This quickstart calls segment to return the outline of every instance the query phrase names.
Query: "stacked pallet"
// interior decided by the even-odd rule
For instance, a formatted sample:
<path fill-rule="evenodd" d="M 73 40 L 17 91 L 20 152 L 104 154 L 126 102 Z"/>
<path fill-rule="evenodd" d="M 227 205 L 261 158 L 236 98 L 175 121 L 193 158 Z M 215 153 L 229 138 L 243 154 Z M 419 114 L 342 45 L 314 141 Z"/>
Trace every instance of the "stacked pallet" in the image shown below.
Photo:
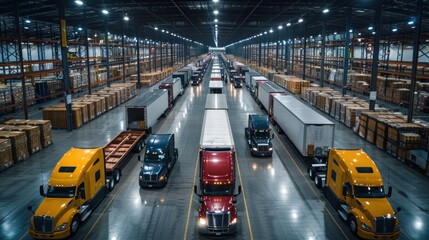
<path fill-rule="evenodd" d="M 16 131 L 23 132 L 26 134 L 28 150 L 29 154 L 33 154 L 41 150 L 42 148 L 40 133 L 39 128 L 36 126 L 24 125 L 0 125 L 0 130 L 3 131 Z"/>
<path fill-rule="evenodd" d="M 50 107 L 43 109 L 42 114 L 43 112 L 43 119 L 48 120 L 50 120 L 53 128 L 60 129 L 67 129 L 67 115 L 66 108 L 64 107 L 60 107 L 52 106 L 54 107 Z M 80 128 L 83 124 L 82 116 L 82 112 L 81 108 L 73 107 L 72 108 L 72 124 L 74 129 Z"/>
<path fill-rule="evenodd" d="M 294 76 L 283 75 L 279 74 L 274 74 L 273 77 L 273 81 L 275 82 L 286 89 L 290 92 L 296 94 L 301 94 L 302 89 L 306 87 L 310 87 L 310 82 Z"/>
<path fill-rule="evenodd" d="M 353 74 L 350 78 L 350 82 L 351 90 L 356 92 L 363 93 L 369 92 L 370 88 L 371 75 L 369 74 Z"/>
<path fill-rule="evenodd" d="M 401 123 L 393 123 L 388 125 L 388 131 L 387 129 L 388 135 L 386 149 L 392 155 L 397 157 L 404 162 L 409 149 L 402 148 L 412 146 L 409 142 L 401 142 L 405 141 L 415 140 L 415 134 L 419 135 L 417 133 L 421 131 L 421 126 L 417 124 L 413 123 L 408 123 L 405 122 Z M 412 133 L 412 136 L 409 136 L 408 133 Z M 420 134 L 418 140 L 421 141 Z M 402 140 L 400 137 L 402 133 Z M 416 145 L 419 146 L 420 142 Z"/>
<path fill-rule="evenodd" d="M 4 124 L 11 125 L 23 125 L 36 126 L 39 128 L 40 136 L 40 140 L 43 148 L 47 147 L 48 146 L 53 143 L 52 132 L 52 126 L 50 121 L 48 120 L 34 120 L 16 119 L 12 119 L 5 122 L 4 123 Z"/>
<path fill-rule="evenodd" d="M 28 148 L 27 143 L 27 138 L 25 133 L 24 132 L 14 131 L 0 131 L 0 138 L 3 139 L 9 139 L 11 142 L 12 150 L 12 154 L 14 163 L 17 163 L 21 161 L 26 160 L 29 156 Z"/>
<path fill-rule="evenodd" d="M 0 139 L 0 172 L 10 167 L 14 164 L 13 160 L 12 149 L 11 141 L 8 139 Z"/>

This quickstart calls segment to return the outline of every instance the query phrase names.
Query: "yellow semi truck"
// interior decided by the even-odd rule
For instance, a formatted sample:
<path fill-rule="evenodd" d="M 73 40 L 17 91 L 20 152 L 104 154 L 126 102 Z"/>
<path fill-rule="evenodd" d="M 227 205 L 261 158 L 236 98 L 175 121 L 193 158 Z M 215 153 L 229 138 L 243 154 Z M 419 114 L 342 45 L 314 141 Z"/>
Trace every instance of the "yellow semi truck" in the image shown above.
<path fill-rule="evenodd" d="M 308 171 L 310 177 L 318 187 L 323 187 L 327 197 L 337 210 L 340 216 L 347 222 L 352 233 L 357 234 L 359 237 L 367 239 L 395 239 L 399 237 L 400 233 L 399 221 L 395 215 L 401 210 L 398 206 L 396 213 L 393 209 L 387 198 L 391 197 L 392 187 L 388 187 L 388 191 L 386 194 L 381 175 L 376 165 L 370 157 L 362 149 L 354 150 L 330 149 L 327 161 L 326 163 L 311 164 Z"/>
<path fill-rule="evenodd" d="M 62 239 L 71 237 L 77 232 L 80 224 L 85 221 L 95 208 L 109 191 L 113 190 L 115 184 L 119 182 L 121 175 L 121 170 L 129 160 L 129 156 L 131 152 L 140 152 L 143 147 L 146 133 L 142 131 L 123 131 L 104 147 L 92 148 L 72 148 L 62 157 L 54 168 L 48 183 L 47 191 L 45 191 L 42 184 L 40 187 L 40 195 L 45 197 L 35 212 L 30 205 L 27 209 L 33 212 L 33 216 L 30 220 L 29 235 L 36 239 Z"/>

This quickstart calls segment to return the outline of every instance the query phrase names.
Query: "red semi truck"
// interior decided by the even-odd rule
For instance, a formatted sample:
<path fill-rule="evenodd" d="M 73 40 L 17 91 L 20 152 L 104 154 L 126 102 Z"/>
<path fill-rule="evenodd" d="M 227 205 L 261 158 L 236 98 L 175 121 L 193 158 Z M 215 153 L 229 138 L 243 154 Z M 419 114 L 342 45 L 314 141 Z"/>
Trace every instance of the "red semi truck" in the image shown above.
<path fill-rule="evenodd" d="M 238 186 L 238 193 L 235 194 L 236 165 L 234 143 L 228 116 L 227 110 L 206 110 L 203 123 L 203 127 L 200 142 L 199 162 L 200 169 L 199 173 L 200 185 L 200 194 L 195 184 L 194 189 L 195 194 L 199 196 L 201 204 L 199 210 L 198 229 L 201 233 L 213 235 L 224 235 L 235 234 L 237 231 L 237 224 L 238 216 L 236 206 L 236 198 L 241 192 L 241 186 Z"/>

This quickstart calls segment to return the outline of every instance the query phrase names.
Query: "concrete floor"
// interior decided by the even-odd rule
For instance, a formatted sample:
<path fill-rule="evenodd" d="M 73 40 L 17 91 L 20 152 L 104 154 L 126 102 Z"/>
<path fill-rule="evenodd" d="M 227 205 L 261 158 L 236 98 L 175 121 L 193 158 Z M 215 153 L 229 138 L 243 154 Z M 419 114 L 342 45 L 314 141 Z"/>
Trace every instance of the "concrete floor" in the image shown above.
<path fill-rule="evenodd" d="M 237 151 L 238 169 L 238 184 L 242 185 L 243 193 L 238 198 L 238 208 L 239 214 L 237 235 L 229 238 L 238 239 L 356 239 L 321 192 L 315 187 L 306 174 L 306 164 L 284 135 L 279 135 L 275 132 L 273 158 L 257 158 L 250 155 L 244 136 L 244 128 L 247 123 L 247 113 L 262 113 L 261 109 L 254 101 L 246 88 L 236 89 L 229 83 L 225 88 L 229 107 L 229 116 Z M 176 146 L 179 150 L 179 157 L 166 187 L 158 189 L 139 189 L 138 176 L 141 164 L 135 155 L 123 170 L 123 176 L 120 183 L 105 198 L 86 222 L 82 224 L 75 239 L 212 239 L 198 233 L 196 226 L 198 215 L 198 198 L 193 193 L 193 185 L 197 182 L 196 173 L 197 155 L 204 111 L 205 98 L 208 91 L 209 72 L 200 86 L 189 86 L 183 96 L 179 97 L 173 109 L 165 118 L 161 118 L 153 131 L 157 133 L 175 133 Z M 116 108 L 74 131 L 54 130 L 54 144 L 0 174 L 0 239 L 29 239 L 27 232 L 31 213 L 25 209 L 29 205 L 36 207 L 42 200 L 38 191 L 38 186 L 47 182 L 54 166 L 61 156 L 72 146 L 103 146 L 118 133 L 125 129 L 125 111 L 123 105 Z M 401 206 L 403 210 L 398 215 L 401 222 L 402 233 L 399 239 L 429 239 L 429 179 L 363 140 L 344 125 L 328 117 L 332 121 L 336 122 L 335 137 L 335 148 L 363 148 L 376 162 L 384 178 L 386 185 L 391 185 L 394 191 L 390 201 L 393 207 Z M 138 104 L 147 88 L 142 90 L 137 97 L 124 104 L 129 105 Z M 34 112 L 31 118 L 41 118 L 41 112 Z"/>

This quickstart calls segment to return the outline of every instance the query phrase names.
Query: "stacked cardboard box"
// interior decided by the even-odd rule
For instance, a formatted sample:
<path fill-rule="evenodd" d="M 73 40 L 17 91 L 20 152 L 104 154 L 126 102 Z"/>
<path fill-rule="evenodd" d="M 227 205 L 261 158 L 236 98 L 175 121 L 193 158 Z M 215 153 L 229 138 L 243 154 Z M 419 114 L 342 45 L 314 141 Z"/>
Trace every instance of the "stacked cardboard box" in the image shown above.
<path fill-rule="evenodd" d="M 25 160 L 29 157 L 26 134 L 24 132 L 14 131 L 0 131 L 0 138 L 5 139 L 9 139 L 11 142 L 13 159 L 15 164 L 16 163 Z"/>
<path fill-rule="evenodd" d="M 13 161 L 12 148 L 11 141 L 8 139 L 0 139 L 0 172 L 8 168 L 13 165 L 14 162 Z"/>
<path fill-rule="evenodd" d="M 67 127 L 67 115 L 66 108 L 64 107 L 51 107 L 43 109 L 43 119 L 46 120 L 50 120 L 53 128 L 60 129 L 66 129 Z M 72 107 L 72 124 L 74 129 L 80 128 L 83 124 L 82 115 L 82 108 Z"/>
<path fill-rule="evenodd" d="M 25 125 L 36 126 L 39 128 L 40 136 L 40 140 L 43 148 L 44 148 L 53 143 L 52 132 L 52 126 L 50 121 L 48 120 L 34 120 L 16 119 L 12 119 L 7 121 L 3 124 L 12 125 Z"/>
<path fill-rule="evenodd" d="M 3 131 L 18 131 L 23 132 L 26 134 L 28 150 L 30 154 L 34 154 L 42 149 L 40 133 L 39 129 L 37 126 L 23 125 L 0 125 L 0 130 Z"/>

